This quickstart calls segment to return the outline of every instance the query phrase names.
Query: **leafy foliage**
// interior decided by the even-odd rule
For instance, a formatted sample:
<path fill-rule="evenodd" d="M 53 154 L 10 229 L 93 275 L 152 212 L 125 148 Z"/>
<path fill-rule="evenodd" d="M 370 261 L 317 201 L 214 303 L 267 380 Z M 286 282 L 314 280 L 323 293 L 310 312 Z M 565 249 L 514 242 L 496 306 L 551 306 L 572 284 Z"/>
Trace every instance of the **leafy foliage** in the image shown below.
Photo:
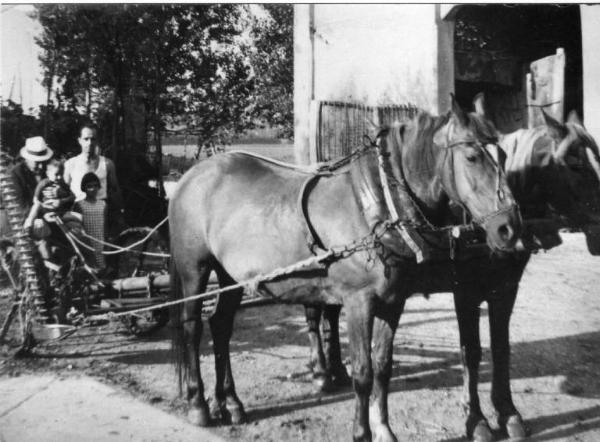
<path fill-rule="evenodd" d="M 269 17 L 256 20 L 252 29 L 252 34 L 255 40 L 255 49 L 251 56 L 251 62 L 255 72 L 256 92 L 253 96 L 251 113 L 258 119 L 271 125 L 279 128 L 281 138 L 293 138 L 293 4 L 268 4 L 263 6 L 268 13 Z"/>
<path fill-rule="evenodd" d="M 232 106 L 211 107 L 210 127 L 202 120 L 204 130 L 209 134 L 233 116 L 240 100 L 231 92 L 223 97 L 219 92 L 233 81 L 244 81 L 243 70 L 239 69 L 240 61 L 235 57 L 222 55 L 218 47 L 231 45 L 240 31 L 235 27 L 239 8 L 235 5 L 136 5 L 45 4 L 37 6 L 37 14 L 44 31 L 38 42 L 45 52 L 41 60 L 46 69 L 46 86 L 50 85 L 53 76 L 60 79 L 63 99 L 79 109 L 83 108 L 96 119 L 113 120 L 111 131 L 116 134 L 113 144 L 128 145 L 134 137 L 127 133 L 132 108 L 141 104 L 143 109 L 144 126 L 160 131 L 165 121 L 164 117 L 178 117 L 181 112 L 193 111 L 201 107 L 197 100 L 214 102 L 217 98 L 222 102 L 233 96 Z M 219 87 L 212 83 L 224 73 L 237 75 Z M 186 94 L 190 88 L 195 94 Z"/>
<path fill-rule="evenodd" d="M 100 123 L 103 134 L 109 134 L 114 157 L 121 150 L 144 149 L 148 129 L 153 130 L 156 144 L 160 145 L 160 134 L 167 128 L 181 128 L 199 136 L 199 144 L 225 141 L 257 123 L 281 127 L 282 136 L 291 136 L 293 132 L 292 99 L 293 90 L 292 41 L 293 10 L 291 5 L 264 5 L 263 18 L 256 18 L 248 4 L 37 4 L 35 14 L 44 30 L 38 41 L 43 51 L 41 61 L 45 69 L 45 86 L 54 90 L 58 108 L 75 109 Z"/>
<path fill-rule="evenodd" d="M 26 138 L 37 136 L 44 136 L 49 146 L 60 156 L 67 156 L 78 149 L 77 140 L 79 126 L 86 119 L 75 110 L 53 105 L 47 106 L 40 106 L 38 116 L 24 114 L 21 106 L 9 100 L 1 109 L 1 125 L 2 147 L 12 156 L 17 157 L 20 149 L 24 144 Z"/>

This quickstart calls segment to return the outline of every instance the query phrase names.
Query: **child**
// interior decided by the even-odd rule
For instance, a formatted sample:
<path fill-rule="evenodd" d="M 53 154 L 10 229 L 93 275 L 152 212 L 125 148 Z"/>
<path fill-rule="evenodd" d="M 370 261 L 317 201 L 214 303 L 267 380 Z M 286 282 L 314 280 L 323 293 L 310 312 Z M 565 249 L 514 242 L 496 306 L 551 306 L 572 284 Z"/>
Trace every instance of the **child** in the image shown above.
<path fill-rule="evenodd" d="M 97 195 L 101 185 L 100 180 L 96 174 L 89 172 L 82 177 L 81 185 L 81 189 L 85 194 L 85 198 L 76 202 L 74 209 L 82 214 L 84 231 L 89 235 L 104 242 L 105 237 L 106 202 L 102 199 L 98 199 Z M 105 261 L 103 253 L 103 245 L 97 241 L 93 241 L 90 245 L 95 249 L 93 257 L 96 268 L 103 270 L 105 267 Z"/>
<path fill-rule="evenodd" d="M 38 184 L 34 192 L 34 197 L 33 204 L 23 226 L 25 230 L 29 230 L 32 226 L 35 219 L 42 217 L 45 213 L 53 213 L 62 217 L 71 207 L 75 199 L 75 196 L 63 180 L 63 166 L 60 160 L 54 158 L 49 160 L 46 166 L 46 178 L 41 180 Z M 51 255 L 49 246 L 45 238 L 40 238 L 39 249 L 43 259 L 49 260 Z M 44 222 L 47 232 L 46 237 L 56 232 Z"/>
<path fill-rule="evenodd" d="M 47 213 L 53 212 L 60 216 L 65 214 L 71 207 L 75 199 L 75 196 L 63 180 L 63 168 L 61 160 L 52 158 L 46 166 L 46 178 L 41 180 L 38 184 L 34 192 L 34 198 L 33 205 L 24 224 L 24 228 L 28 229 L 32 224 L 35 219 Z"/>

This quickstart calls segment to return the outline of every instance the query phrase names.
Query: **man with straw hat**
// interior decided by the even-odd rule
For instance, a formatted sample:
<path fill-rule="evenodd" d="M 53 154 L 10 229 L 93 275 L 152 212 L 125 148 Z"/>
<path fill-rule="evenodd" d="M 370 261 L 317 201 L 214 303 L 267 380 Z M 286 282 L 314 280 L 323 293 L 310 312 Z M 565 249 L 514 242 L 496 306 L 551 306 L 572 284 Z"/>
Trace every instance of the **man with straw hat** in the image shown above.
<path fill-rule="evenodd" d="M 46 162 L 53 156 L 53 151 L 47 145 L 44 139 L 40 135 L 35 137 L 27 138 L 25 144 L 20 151 L 20 155 L 23 160 L 11 169 L 11 175 L 16 192 L 17 202 L 22 210 L 24 217 L 28 213 L 33 204 L 34 193 L 38 183 L 44 178 L 44 174 Z M 41 219 L 37 226 L 35 222 L 32 229 L 35 236 L 39 236 L 44 237 L 46 232 L 40 231 L 48 229 Z"/>

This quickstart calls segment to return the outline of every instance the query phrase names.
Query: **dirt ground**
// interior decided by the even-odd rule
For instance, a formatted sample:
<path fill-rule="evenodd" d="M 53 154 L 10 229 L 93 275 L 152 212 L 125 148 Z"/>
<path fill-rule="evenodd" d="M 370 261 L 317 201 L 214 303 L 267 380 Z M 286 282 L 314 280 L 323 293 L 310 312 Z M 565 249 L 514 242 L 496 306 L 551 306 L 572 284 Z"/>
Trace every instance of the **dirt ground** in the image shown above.
<path fill-rule="evenodd" d="M 600 259 L 587 255 L 583 235 L 563 234 L 564 244 L 552 251 L 534 256 L 523 278 L 511 326 L 512 356 L 512 386 L 516 404 L 532 431 L 531 441 L 600 441 Z M 248 309 L 238 315 L 232 344 L 233 367 L 238 391 L 249 415 L 249 423 L 237 426 L 215 426 L 210 430 L 217 436 L 234 441 L 346 441 L 350 439 L 354 395 L 349 388 L 330 394 L 316 394 L 307 368 L 308 346 L 303 310 L 297 306 L 279 305 Z M 450 294 L 438 294 L 429 299 L 413 298 L 409 300 L 395 340 L 394 367 L 389 400 L 391 424 L 400 441 L 464 441 L 464 419 L 460 404 L 461 382 L 457 327 Z M 131 336 L 117 323 L 79 331 L 64 341 L 44 343 L 35 350 L 35 357 L 17 360 L 6 359 L 10 346 L 3 346 L 0 364 L 0 376 L 43 375 L 50 373 L 76 377 L 88 375 L 126 391 L 141 401 L 184 419 L 185 403 L 177 395 L 175 372 L 171 363 L 168 330 L 162 330 L 151 338 L 142 339 Z M 491 368 L 485 306 L 483 306 L 482 336 L 485 350 L 481 371 L 480 391 L 486 416 L 492 418 L 489 402 Z M 208 330 L 203 345 L 202 367 L 209 396 L 214 377 L 210 338 Z M 342 333 L 343 352 L 347 354 L 347 335 Z M 0 309 L 0 322 L 6 311 Z"/>

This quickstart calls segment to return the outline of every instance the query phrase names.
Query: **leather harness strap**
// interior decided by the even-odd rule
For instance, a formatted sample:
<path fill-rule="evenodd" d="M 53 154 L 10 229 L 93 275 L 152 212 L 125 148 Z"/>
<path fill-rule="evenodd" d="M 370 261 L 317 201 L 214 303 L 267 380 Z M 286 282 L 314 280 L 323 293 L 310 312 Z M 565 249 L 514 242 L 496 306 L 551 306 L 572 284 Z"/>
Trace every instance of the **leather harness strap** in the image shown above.
<path fill-rule="evenodd" d="M 326 249 L 322 241 L 318 235 L 312 223 L 308 214 L 308 194 L 314 187 L 319 179 L 324 176 L 331 176 L 332 172 L 327 172 L 325 173 L 319 173 L 309 176 L 304 182 L 301 188 L 298 199 L 298 209 L 302 216 L 305 225 L 308 232 L 306 238 L 309 249 L 313 255 L 317 255 L 316 250 L 317 247 L 325 251 Z"/>

